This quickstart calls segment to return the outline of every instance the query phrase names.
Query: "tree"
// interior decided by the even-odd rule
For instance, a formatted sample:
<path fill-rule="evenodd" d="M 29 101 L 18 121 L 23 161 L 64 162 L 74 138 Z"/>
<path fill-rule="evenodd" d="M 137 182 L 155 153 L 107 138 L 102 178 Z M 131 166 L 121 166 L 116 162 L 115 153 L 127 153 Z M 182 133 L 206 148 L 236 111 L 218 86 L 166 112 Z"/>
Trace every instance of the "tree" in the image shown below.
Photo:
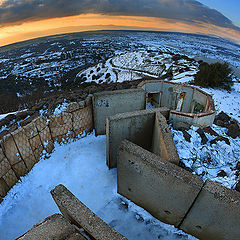
<path fill-rule="evenodd" d="M 232 76 L 232 70 L 227 63 L 223 63 L 223 64 L 218 62 L 213 64 L 209 64 L 204 62 L 202 62 L 199 67 L 199 70 L 195 76 L 194 81 L 195 84 L 204 87 L 209 87 L 213 88 L 217 87 L 227 89 L 225 90 L 230 90 L 232 85 L 233 85 Z"/>

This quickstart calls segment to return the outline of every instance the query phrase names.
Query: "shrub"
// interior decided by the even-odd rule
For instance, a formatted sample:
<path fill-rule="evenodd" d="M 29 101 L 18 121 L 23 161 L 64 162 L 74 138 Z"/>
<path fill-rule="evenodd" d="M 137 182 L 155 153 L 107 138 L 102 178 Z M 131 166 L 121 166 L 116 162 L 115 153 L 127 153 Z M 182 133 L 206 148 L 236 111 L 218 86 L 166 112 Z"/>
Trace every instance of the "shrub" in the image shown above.
<path fill-rule="evenodd" d="M 209 87 L 213 88 L 217 87 L 227 89 L 225 90 L 230 90 L 232 85 L 233 85 L 232 76 L 232 70 L 227 63 L 222 64 L 218 62 L 213 64 L 209 64 L 204 62 L 202 62 L 199 67 L 199 70 L 194 79 L 194 84 L 204 87 Z"/>

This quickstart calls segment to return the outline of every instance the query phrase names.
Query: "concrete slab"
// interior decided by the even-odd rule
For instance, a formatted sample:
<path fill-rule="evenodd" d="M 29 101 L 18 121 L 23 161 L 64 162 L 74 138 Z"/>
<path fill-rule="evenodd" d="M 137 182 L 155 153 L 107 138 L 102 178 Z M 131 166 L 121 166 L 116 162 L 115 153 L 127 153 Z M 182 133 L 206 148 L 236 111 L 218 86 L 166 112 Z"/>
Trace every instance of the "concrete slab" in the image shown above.
<path fill-rule="evenodd" d="M 151 151 L 152 147 L 152 142 L 153 130 L 155 119 L 155 113 L 159 112 L 167 116 L 169 111 L 167 108 L 157 108 L 155 109 L 145 110 L 126 113 L 117 114 L 113 116 L 107 117 L 106 125 L 107 125 L 106 131 L 107 145 L 106 149 L 107 153 L 107 164 L 109 168 L 113 168 L 117 167 L 117 151 L 121 141 L 127 139 L 142 147 L 147 150 Z"/>
<path fill-rule="evenodd" d="M 240 240 L 240 193 L 236 191 L 226 188 L 219 184 L 211 181 L 207 180 L 196 201 L 186 218 L 180 227 L 184 231 L 193 235 L 200 239 L 215 240 Z"/>
<path fill-rule="evenodd" d="M 97 216 L 78 199 L 63 185 L 57 185 L 51 192 L 53 198 L 63 215 L 67 218 L 77 226 L 84 229 L 90 236 L 97 240 L 127 240 L 127 239 L 107 224 Z"/>
<path fill-rule="evenodd" d="M 145 109 L 146 102 L 145 95 L 145 91 L 142 89 L 126 89 L 128 90 L 105 91 L 106 92 L 95 93 L 93 99 L 94 120 L 95 130 L 96 135 L 101 135 L 105 134 L 106 130 L 106 118 L 113 115 L 120 113 L 136 111 Z"/>
<path fill-rule="evenodd" d="M 50 240 L 57 239 L 55 240 L 65 239 L 69 239 L 67 238 L 72 236 L 71 235 L 77 232 L 77 231 L 74 226 L 75 225 L 70 224 L 70 222 L 61 215 L 59 214 L 55 214 L 51 216 L 50 216 L 40 223 L 35 225 L 28 231 L 24 234 L 16 239 L 17 240 Z"/>
<path fill-rule="evenodd" d="M 169 161 L 177 165 L 179 164 L 179 158 L 176 147 L 173 140 L 170 129 L 169 130 L 168 125 L 165 117 L 161 114 L 157 112 L 155 116 L 155 121 L 153 133 L 152 146 L 152 152 Z"/>
<path fill-rule="evenodd" d="M 117 177 L 118 193 L 124 196 L 145 209 L 158 219 L 166 223 L 178 226 L 181 222 L 196 198 L 200 191 L 203 185 L 203 182 L 199 176 L 194 175 L 189 172 L 146 150 L 129 141 L 124 140 L 119 147 L 117 169 Z"/>

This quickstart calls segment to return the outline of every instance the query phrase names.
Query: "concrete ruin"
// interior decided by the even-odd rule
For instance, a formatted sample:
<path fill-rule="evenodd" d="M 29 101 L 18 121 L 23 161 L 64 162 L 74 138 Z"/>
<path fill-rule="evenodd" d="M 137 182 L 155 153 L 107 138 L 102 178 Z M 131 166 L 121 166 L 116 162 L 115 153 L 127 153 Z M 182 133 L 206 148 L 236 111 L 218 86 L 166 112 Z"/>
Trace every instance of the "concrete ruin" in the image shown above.
<path fill-rule="evenodd" d="M 147 97 L 154 106 L 159 107 L 166 107 L 170 109 L 170 114 L 169 119 L 173 122 L 186 122 L 192 125 L 196 125 L 202 127 L 211 126 L 214 120 L 215 116 L 215 109 L 213 100 L 211 96 L 198 88 L 187 85 L 164 81 L 145 81 L 141 83 L 137 86 L 145 90 Z"/>
<path fill-rule="evenodd" d="M 211 126 L 215 116 L 214 104 L 211 96 L 194 87 L 190 86 L 161 81 L 144 81 L 136 89 L 106 92 L 101 92 L 93 95 L 93 102 L 90 98 L 84 102 L 69 104 L 66 111 L 56 116 L 52 116 L 48 119 L 40 118 L 26 126 L 4 137 L 0 142 L 0 197 L 4 197 L 9 189 L 18 181 L 19 177 L 25 175 L 39 159 L 43 150 L 51 152 L 54 141 L 66 141 L 83 136 L 94 128 L 96 135 L 106 134 L 107 148 L 107 157 L 106 161 L 109 168 L 117 167 L 117 191 L 121 194 L 145 209 L 158 219 L 162 221 L 173 225 L 201 239 L 219 240 L 240 239 L 240 212 L 239 208 L 240 198 L 240 193 L 226 188 L 211 181 L 204 182 L 197 176 L 190 173 L 178 166 L 179 158 L 167 122 L 185 122 L 202 127 Z M 100 219 L 63 186 L 61 185 L 50 191 L 63 216 L 55 215 L 34 227 L 18 239 L 34 239 L 37 233 L 45 232 L 45 237 L 57 234 L 54 230 L 56 225 L 64 225 L 63 229 L 71 229 L 67 239 L 84 239 L 87 235 L 94 239 L 127 239 Z M 146 110 L 147 102 L 150 102 L 154 109 Z M 48 231 L 50 227 L 54 231 Z"/>

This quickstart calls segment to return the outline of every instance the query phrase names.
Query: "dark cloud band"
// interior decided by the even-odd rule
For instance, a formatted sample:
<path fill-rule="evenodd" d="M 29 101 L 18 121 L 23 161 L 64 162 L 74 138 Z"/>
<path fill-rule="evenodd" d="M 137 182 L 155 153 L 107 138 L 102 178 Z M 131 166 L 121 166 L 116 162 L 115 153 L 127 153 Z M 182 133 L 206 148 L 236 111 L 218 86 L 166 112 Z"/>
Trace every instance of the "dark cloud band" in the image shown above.
<path fill-rule="evenodd" d="M 240 30 L 240 28 L 236 27 L 231 21 L 218 11 L 209 8 L 195 0 L 17 0 L 4 0 L 0 8 L 0 26 L 8 25 L 30 20 L 35 20 L 58 17 L 71 16 L 86 13 L 95 13 L 117 15 L 142 16 L 167 18 L 176 20 L 177 21 L 182 21 L 193 24 L 199 22 L 203 22 L 209 24 L 213 24 L 222 27 L 233 28 L 231 29 Z"/>

